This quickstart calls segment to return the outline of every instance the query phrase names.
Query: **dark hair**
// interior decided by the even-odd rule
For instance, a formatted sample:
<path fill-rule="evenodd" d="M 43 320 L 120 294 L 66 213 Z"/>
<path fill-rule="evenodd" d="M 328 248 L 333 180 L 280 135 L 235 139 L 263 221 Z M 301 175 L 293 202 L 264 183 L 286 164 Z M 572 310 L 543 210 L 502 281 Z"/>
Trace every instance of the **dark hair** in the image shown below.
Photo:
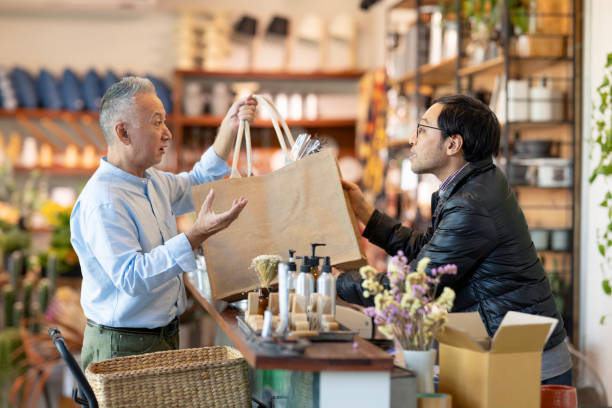
<path fill-rule="evenodd" d="M 500 138 L 501 132 L 500 125 L 496 116 L 487 105 L 476 99 L 466 95 L 452 95 L 438 98 L 431 103 L 439 103 L 443 106 L 436 123 L 442 130 L 445 136 L 458 134 L 462 136 L 464 157 L 467 162 L 474 162 L 497 155 L 499 151 Z"/>

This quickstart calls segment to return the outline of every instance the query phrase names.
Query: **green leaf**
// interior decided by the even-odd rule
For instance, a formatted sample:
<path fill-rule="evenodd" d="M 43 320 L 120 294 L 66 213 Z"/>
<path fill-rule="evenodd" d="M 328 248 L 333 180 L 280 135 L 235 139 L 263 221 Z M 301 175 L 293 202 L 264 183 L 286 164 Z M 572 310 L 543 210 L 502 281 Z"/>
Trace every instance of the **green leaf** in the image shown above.
<path fill-rule="evenodd" d="M 604 292 L 608 295 L 612 295 L 612 288 L 610 285 L 610 281 L 607 279 L 606 279 L 602 281 L 602 285 Z"/>
<path fill-rule="evenodd" d="M 601 207 L 608 207 L 608 203 L 607 200 L 603 200 L 600 204 Z"/>
<path fill-rule="evenodd" d="M 598 247 L 599 251 L 602 256 L 605 256 L 605 249 L 604 245 L 599 244 Z"/>
<path fill-rule="evenodd" d="M 612 174 L 612 164 L 608 164 L 601 167 L 600 172 L 600 174 L 607 176 L 611 174 Z"/>
<path fill-rule="evenodd" d="M 612 53 L 608 53 L 607 58 L 606 68 L 611 67 L 612 67 Z"/>
<path fill-rule="evenodd" d="M 605 122 L 603 121 L 598 121 L 597 120 L 596 125 L 598 129 L 598 131 L 602 131 L 605 127 Z"/>
<path fill-rule="evenodd" d="M 600 320 L 600 325 L 603 325 L 606 317 L 605 315 L 601 317 Z"/>

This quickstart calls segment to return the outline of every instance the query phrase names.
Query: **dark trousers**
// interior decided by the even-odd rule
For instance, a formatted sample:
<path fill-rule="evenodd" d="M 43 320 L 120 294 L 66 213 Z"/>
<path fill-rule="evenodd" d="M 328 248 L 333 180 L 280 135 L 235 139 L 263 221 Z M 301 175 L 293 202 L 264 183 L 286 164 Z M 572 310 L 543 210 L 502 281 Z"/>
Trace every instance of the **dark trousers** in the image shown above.
<path fill-rule="evenodd" d="M 179 342 L 178 319 L 174 319 L 168 326 L 157 329 L 117 328 L 99 325 L 88 320 L 84 335 L 83 346 L 81 354 L 81 364 L 84 370 L 91 363 L 117 357 L 122 357 L 160 351 L 175 350 L 179 348 Z"/>
<path fill-rule="evenodd" d="M 572 371 L 571 369 L 558 376 L 554 377 L 544 380 L 542 380 L 541 384 L 544 385 L 563 385 L 572 386 Z"/>

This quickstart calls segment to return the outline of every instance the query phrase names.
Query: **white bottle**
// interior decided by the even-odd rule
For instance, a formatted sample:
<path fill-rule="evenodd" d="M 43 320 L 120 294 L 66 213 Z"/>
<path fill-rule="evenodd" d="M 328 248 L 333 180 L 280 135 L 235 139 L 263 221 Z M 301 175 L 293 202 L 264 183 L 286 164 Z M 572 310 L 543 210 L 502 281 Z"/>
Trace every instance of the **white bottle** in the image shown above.
<path fill-rule="evenodd" d="M 508 80 L 508 122 L 520 122 L 529 120 L 529 92 L 528 81 L 526 80 L 510 79 L 512 80 Z"/>
<path fill-rule="evenodd" d="M 561 121 L 563 118 L 563 97 L 561 91 L 553 88 L 547 81 L 545 77 L 541 82 L 541 84 L 530 88 L 530 117 L 531 121 L 541 122 L 552 121 Z"/>
<path fill-rule="evenodd" d="M 332 275 L 331 270 L 330 257 L 326 255 L 322 269 L 321 274 L 318 279 L 317 282 L 318 293 L 325 296 L 329 296 L 331 300 L 331 314 L 335 317 L 336 284 L 335 277 Z"/>
<path fill-rule="evenodd" d="M 301 120 L 303 116 L 302 97 L 299 93 L 292 93 L 289 99 L 289 109 L 288 119 L 295 120 Z"/>
<path fill-rule="evenodd" d="M 306 120 L 316 120 L 318 116 L 318 99 L 316 95 L 312 93 L 306 94 L 304 105 L 304 116 Z"/>
<path fill-rule="evenodd" d="M 277 333 L 283 335 L 289 328 L 289 286 L 291 279 L 291 275 L 288 264 L 281 261 L 278 265 L 279 298 L 279 309 L 280 321 L 277 329 Z"/>

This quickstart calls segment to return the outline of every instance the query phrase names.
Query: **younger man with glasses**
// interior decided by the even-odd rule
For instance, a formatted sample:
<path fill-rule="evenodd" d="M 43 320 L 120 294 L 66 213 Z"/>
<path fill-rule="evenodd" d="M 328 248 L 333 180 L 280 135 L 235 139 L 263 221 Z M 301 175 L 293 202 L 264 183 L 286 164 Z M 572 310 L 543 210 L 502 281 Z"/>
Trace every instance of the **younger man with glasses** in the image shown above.
<path fill-rule="evenodd" d="M 531 239 L 525 218 L 502 171 L 494 165 L 492 158 L 499 153 L 500 125 L 494 113 L 484 104 L 468 96 L 456 95 L 437 99 L 424 115 L 411 138 L 408 158 L 411 162 L 412 171 L 418 174 L 431 173 L 443 182 L 431 198 L 431 223 L 425 233 L 405 227 L 366 202 L 360 189 L 354 184 L 343 181 L 343 187 L 348 193 L 356 216 L 366 227 L 362 235 L 392 256 L 401 249 L 411 261 L 412 270 L 421 258 L 430 257 L 429 269 L 450 263 L 457 264 L 458 275 L 445 275 L 438 290 L 448 286 L 457 292 L 453 312 L 478 311 L 490 336 L 494 335 L 507 311 L 515 311 L 557 318 L 559 322 L 544 349 L 542 360 L 542 383 L 571 385 L 571 359 L 564 341 L 566 334 L 563 322 L 552 297 L 550 285 Z M 356 270 L 339 275 L 337 282 L 337 294 L 348 302 L 372 305 L 372 299 L 363 297 L 360 276 Z M 379 276 L 385 285 L 385 273 Z"/>

